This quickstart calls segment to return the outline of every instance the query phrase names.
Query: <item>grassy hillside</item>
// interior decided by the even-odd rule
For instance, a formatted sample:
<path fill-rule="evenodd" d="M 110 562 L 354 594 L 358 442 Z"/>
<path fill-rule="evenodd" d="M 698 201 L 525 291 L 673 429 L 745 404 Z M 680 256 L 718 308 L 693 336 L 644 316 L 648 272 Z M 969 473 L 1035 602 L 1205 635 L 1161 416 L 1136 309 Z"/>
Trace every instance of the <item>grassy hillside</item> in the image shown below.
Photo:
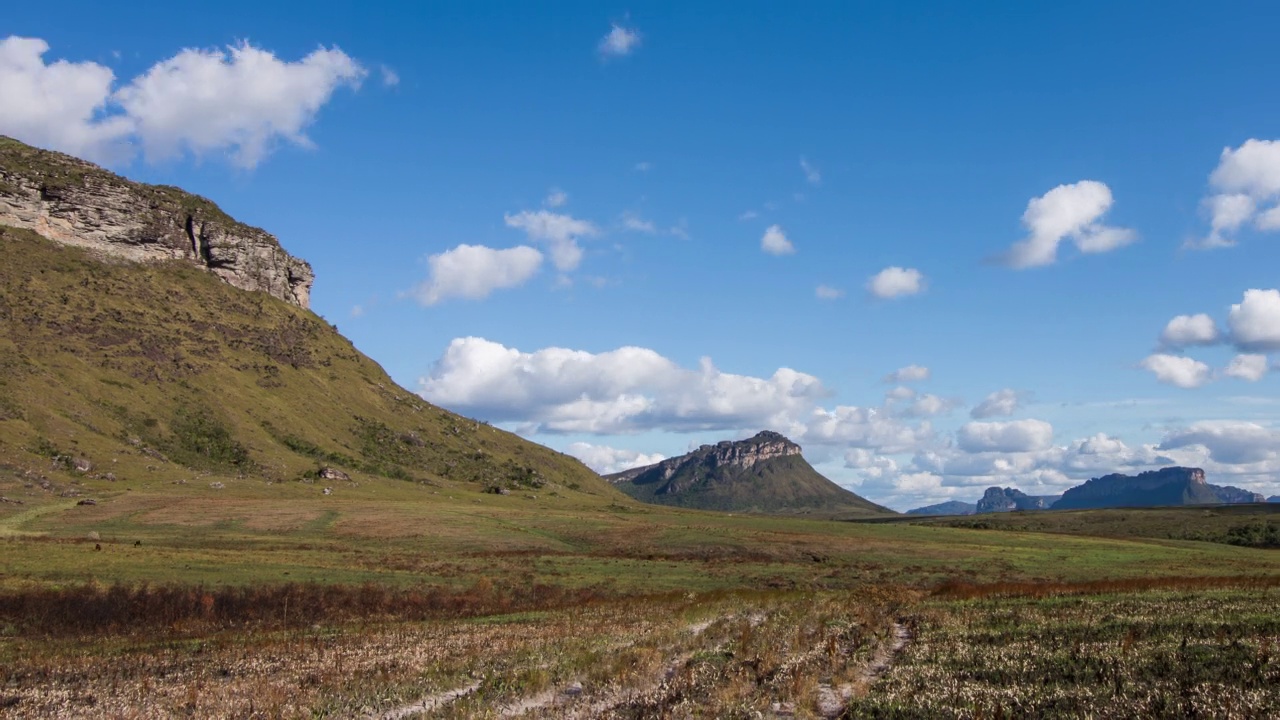
<path fill-rule="evenodd" d="M 250 484 L 270 494 L 319 493 L 323 484 L 343 493 L 351 484 L 320 478 L 322 468 L 348 473 L 356 483 L 371 477 L 392 479 L 419 490 L 493 486 L 556 497 L 592 494 L 601 499 L 621 496 L 578 461 L 483 424 L 436 408 L 401 388 L 318 316 L 260 293 L 242 292 L 195 268 L 180 264 L 144 265 L 99 262 L 80 250 L 56 245 L 26 231 L 0 227 L 0 463 L 48 477 L 61 494 L 136 490 L 140 485 L 189 485 L 185 492 L 208 491 L 211 482 Z"/>

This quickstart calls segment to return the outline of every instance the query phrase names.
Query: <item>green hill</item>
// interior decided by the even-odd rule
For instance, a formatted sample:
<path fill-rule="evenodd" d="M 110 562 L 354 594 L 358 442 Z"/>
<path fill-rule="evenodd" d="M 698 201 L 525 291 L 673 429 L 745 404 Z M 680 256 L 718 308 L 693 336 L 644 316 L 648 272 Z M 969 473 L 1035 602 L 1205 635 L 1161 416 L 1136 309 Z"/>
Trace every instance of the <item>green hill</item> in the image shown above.
<path fill-rule="evenodd" d="M 706 445 L 688 454 L 652 465 L 606 476 L 615 486 L 634 498 L 650 503 L 709 510 L 773 513 L 867 514 L 892 512 L 837 485 L 816 471 L 801 455 L 799 446 L 778 433 L 765 431 L 747 440 Z"/>
<path fill-rule="evenodd" d="M 0 226 L 0 463 L 36 471 L 67 469 L 73 476 L 124 484 L 129 481 L 176 482 L 197 474 L 285 483 L 325 481 L 320 472 L 374 476 L 427 486 L 503 487 L 616 496 L 616 492 L 577 460 L 433 406 L 400 387 L 324 320 L 307 310 L 263 293 L 238 290 L 197 266 L 175 261 L 143 264 L 97 259 L 90 251 L 56 244 L 27 231 Z"/>

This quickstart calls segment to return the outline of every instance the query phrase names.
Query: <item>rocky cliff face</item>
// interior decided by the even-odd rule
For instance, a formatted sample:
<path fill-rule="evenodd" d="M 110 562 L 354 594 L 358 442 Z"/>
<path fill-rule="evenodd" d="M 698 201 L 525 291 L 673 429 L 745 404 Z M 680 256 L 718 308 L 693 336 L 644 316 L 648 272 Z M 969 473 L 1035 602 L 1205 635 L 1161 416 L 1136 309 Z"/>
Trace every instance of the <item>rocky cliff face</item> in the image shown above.
<path fill-rule="evenodd" d="M 264 292 L 295 305 L 307 308 L 314 275 L 309 264 L 286 253 L 273 235 L 235 221 L 206 199 L 172 187 L 136 183 L 68 155 L 37 149 L 0 135 L 0 224 L 34 231 L 56 242 L 90 249 L 104 256 L 136 262 L 159 261 L 183 261 L 199 265 L 236 288 Z"/>
<path fill-rule="evenodd" d="M 1238 504 L 1261 503 L 1267 502 L 1266 497 L 1261 494 L 1232 486 L 1219 486 L 1211 484 L 1207 486 L 1218 496 L 1219 502 L 1226 504 Z"/>
<path fill-rule="evenodd" d="M 771 431 L 763 431 L 749 439 L 741 441 L 722 441 L 714 445 L 703 445 L 691 453 L 662 461 L 656 464 L 632 469 L 607 476 L 614 483 L 632 480 L 643 473 L 665 483 L 692 460 L 709 468 L 749 468 L 768 459 L 801 454 L 802 448 L 779 433 Z"/>
<path fill-rule="evenodd" d="M 1047 509 L 1048 505 L 1042 497 L 1030 496 L 1014 488 L 991 487 L 986 490 L 982 499 L 976 504 L 976 513 L 1007 512 L 1018 510 Z"/>
<path fill-rule="evenodd" d="M 1143 472 L 1135 476 L 1113 474 L 1090 480 L 1065 492 L 1061 500 L 1054 505 L 1055 509 L 1081 509 L 1111 507 L 1128 507 L 1212 504 L 1223 502 L 1215 488 L 1206 482 L 1204 470 L 1198 468 L 1170 467 L 1159 470 Z"/>

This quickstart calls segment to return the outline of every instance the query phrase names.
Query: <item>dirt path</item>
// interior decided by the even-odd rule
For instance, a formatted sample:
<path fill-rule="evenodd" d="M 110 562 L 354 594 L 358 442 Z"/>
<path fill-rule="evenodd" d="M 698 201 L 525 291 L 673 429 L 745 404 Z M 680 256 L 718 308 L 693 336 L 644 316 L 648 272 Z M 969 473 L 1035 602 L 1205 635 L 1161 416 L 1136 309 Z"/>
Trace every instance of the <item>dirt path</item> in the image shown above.
<path fill-rule="evenodd" d="M 372 715 L 367 717 L 378 720 L 400 720 L 421 713 L 429 712 L 445 705 L 459 698 L 474 692 L 480 687 L 480 683 L 476 682 L 468 686 L 430 695 L 420 698 L 412 703 L 390 710 Z"/>
<path fill-rule="evenodd" d="M 837 718 L 843 714 L 850 699 L 857 695 L 864 695 L 876 681 L 891 669 L 897 657 L 911 640 L 910 630 L 900 622 L 893 622 L 890 642 L 880 645 L 865 666 L 861 669 L 855 682 L 843 684 L 837 687 L 825 684 L 820 685 L 816 704 L 819 715 L 824 718 Z"/>
<path fill-rule="evenodd" d="M 668 661 L 663 674 L 637 686 L 622 688 L 607 688 L 595 697 L 584 697 L 582 685 L 575 682 L 560 690 L 547 690 L 536 695 L 519 700 L 503 709 L 501 717 L 518 717 L 533 712 L 544 714 L 553 709 L 561 720 L 581 720 L 598 717 L 618 707 L 633 698 L 654 691 L 673 676 L 681 666 L 692 658 L 693 652 L 684 652 L 676 655 Z M 683 631 L 693 638 L 699 637 L 717 622 L 733 619 L 736 615 L 730 614 L 708 618 L 685 627 Z M 753 626 L 764 620 L 763 614 L 759 614 L 759 619 L 752 615 Z"/>

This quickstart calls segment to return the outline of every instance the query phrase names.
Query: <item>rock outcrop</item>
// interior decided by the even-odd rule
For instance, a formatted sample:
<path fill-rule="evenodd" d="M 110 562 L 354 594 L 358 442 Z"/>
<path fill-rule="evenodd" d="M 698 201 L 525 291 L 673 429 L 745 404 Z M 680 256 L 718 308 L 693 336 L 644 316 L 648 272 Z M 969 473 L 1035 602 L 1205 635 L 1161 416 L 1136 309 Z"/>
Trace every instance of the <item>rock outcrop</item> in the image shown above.
<path fill-rule="evenodd" d="M 1025 510 L 1040 510 L 1047 509 L 1050 504 L 1042 497 L 1030 496 L 1015 488 L 1009 488 L 991 487 L 986 490 L 983 496 L 976 505 L 976 513 L 1007 512 Z"/>
<path fill-rule="evenodd" d="M 160 261 L 184 261 L 203 267 L 234 287 L 264 292 L 295 305 L 307 308 L 314 275 L 309 264 L 286 253 L 273 235 L 235 221 L 210 201 L 177 188 L 135 183 L 75 157 L 31 147 L 0 135 L 0 224 L 34 231 L 55 242 L 87 248 L 103 256 L 137 262 Z"/>
<path fill-rule="evenodd" d="M 801 447 L 779 433 L 764 431 L 747 440 L 704 445 L 690 453 L 654 464 L 606 476 L 613 485 L 634 498 L 653 503 L 714 510 L 773 512 L 887 513 L 891 512 L 833 483 L 813 469 L 801 455 Z"/>

